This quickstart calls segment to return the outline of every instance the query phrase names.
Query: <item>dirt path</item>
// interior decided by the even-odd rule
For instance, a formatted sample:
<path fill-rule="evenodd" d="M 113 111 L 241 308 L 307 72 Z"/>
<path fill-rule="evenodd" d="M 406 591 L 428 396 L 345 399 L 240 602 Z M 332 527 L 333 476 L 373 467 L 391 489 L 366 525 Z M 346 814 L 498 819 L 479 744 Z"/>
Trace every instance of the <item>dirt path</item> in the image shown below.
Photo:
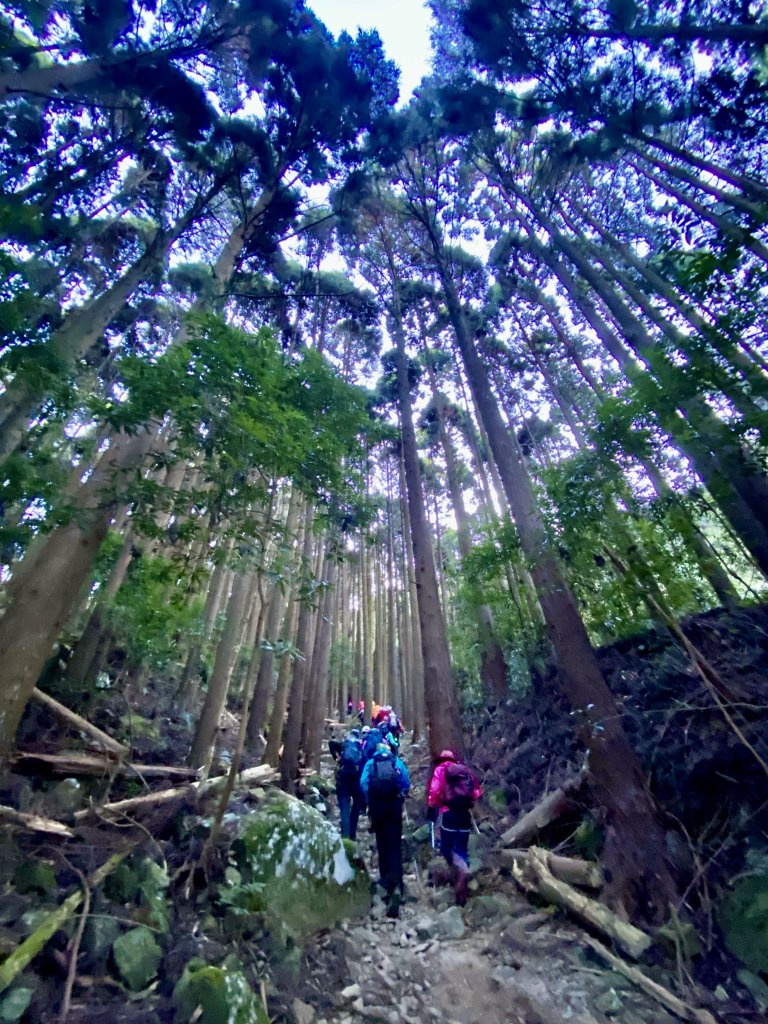
<path fill-rule="evenodd" d="M 578 929 L 560 916 L 536 909 L 521 896 L 513 881 L 495 871 L 492 848 L 476 863 L 469 902 L 463 910 L 454 905 L 452 890 L 427 885 L 427 873 L 406 862 L 406 898 L 398 920 L 387 920 L 380 890 L 375 893 L 371 915 L 363 921 L 346 923 L 340 931 L 321 936 L 307 952 L 308 970 L 299 985 L 300 1000 L 292 1007 L 300 1024 L 355 1024 L 373 1021 L 392 1024 L 444 1022 L 448 1024 L 596 1024 L 669 1024 L 677 1020 L 615 973 L 588 959 Z M 375 879 L 375 839 L 362 818 L 358 838 L 360 849 Z M 423 782 L 417 768 L 412 806 L 423 797 Z M 411 766 L 418 761 L 421 750 L 405 751 Z M 323 773 L 333 771 L 329 763 Z"/>

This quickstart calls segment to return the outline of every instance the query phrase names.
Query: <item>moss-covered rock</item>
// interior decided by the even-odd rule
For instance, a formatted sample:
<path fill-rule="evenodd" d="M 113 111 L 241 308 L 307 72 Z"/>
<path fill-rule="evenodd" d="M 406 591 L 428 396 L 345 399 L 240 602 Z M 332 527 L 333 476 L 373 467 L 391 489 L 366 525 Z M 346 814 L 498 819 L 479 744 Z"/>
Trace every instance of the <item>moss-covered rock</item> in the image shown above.
<path fill-rule="evenodd" d="M 728 949 L 752 971 L 758 974 L 768 972 L 768 874 L 759 874 L 744 879 L 738 883 L 719 908 L 718 917 Z"/>
<path fill-rule="evenodd" d="M 151 931 L 144 927 L 138 927 L 127 932 L 115 940 L 112 947 L 114 959 L 121 975 L 128 987 L 136 992 L 145 988 L 156 975 L 162 956 L 162 952 Z"/>
<path fill-rule="evenodd" d="M 269 1019 L 263 1007 L 242 971 L 236 968 L 204 966 L 193 960 L 186 968 L 173 993 L 174 1024 L 187 1024 L 194 1019 L 200 1024 L 269 1024 Z"/>
<path fill-rule="evenodd" d="M 281 793 L 273 793 L 256 812 L 242 819 L 240 836 L 234 847 L 242 877 L 240 884 L 222 886 L 222 901 L 247 913 L 263 913 L 272 932 L 284 939 L 302 937 L 332 926 L 344 919 L 366 914 L 370 907 L 370 888 L 368 875 L 362 862 L 353 858 L 337 830 L 319 813 L 298 800 Z"/>

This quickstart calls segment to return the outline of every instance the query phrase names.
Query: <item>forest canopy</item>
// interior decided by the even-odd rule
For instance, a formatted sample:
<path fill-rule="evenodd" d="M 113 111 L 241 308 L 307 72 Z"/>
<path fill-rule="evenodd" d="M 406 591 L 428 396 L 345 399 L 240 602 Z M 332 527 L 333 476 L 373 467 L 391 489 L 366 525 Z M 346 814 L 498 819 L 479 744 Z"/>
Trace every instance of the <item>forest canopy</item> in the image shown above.
<path fill-rule="evenodd" d="M 631 914 L 658 918 L 675 891 L 659 817 L 595 649 L 648 631 L 669 637 L 752 761 L 767 770 L 764 755 L 744 734 L 737 689 L 718 675 L 685 630 L 686 616 L 762 603 L 768 575 L 766 290 L 768 286 L 767 21 L 760 5 L 729 2 L 433 0 L 432 72 L 400 106 L 397 70 L 374 30 L 333 36 L 303 0 L 84 0 L 0 2 L 0 421 L 2 577 L 0 751 L 9 757 L 34 688 L 44 680 L 67 705 L 84 706 L 100 686 L 138 694 L 151 685 L 191 728 L 189 765 L 210 769 L 220 714 L 229 704 L 247 724 L 247 749 L 279 767 L 285 788 L 295 787 L 299 762 L 318 763 L 323 716 L 359 700 L 389 699 L 435 756 L 446 745 L 461 751 L 467 714 L 520 698 L 554 668 L 604 811 L 613 896 Z"/>

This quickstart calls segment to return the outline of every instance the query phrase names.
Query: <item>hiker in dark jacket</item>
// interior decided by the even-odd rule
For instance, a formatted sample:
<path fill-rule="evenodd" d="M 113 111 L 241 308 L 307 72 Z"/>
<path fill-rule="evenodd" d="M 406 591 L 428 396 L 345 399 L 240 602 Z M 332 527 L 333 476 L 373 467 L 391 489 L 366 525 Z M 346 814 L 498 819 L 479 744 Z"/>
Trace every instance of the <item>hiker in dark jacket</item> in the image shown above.
<path fill-rule="evenodd" d="M 462 906 L 467 900 L 469 862 L 468 843 L 472 825 L 471 809 L 481 796 L 482 792 L 473 774 L 454 752 L 446 749 L 441 752 L 428 787 L 427 798 L 429 820 L 434 821 L 440 816 L 440 850 L 454 874 L 454 887 L 457 903 Z"/>
<path fill-rule="evenodd" d="M 365 810 L 365 803 L 360 786 L 360 778 L 364 760 L 360 733 L 359 729 L 352 729 L 342 743 L 335 740 L 329 741 L 330 752 L 337 762 L 336 779 L 336 793 L 339 807 L 341 835 L 346 838 L 356 839 L 359 816 Z"/>
<path fill-rule="evenodd" d="M 365 764 L 361 779 L 361 788 L 368 807 L 372 828 L 375 834 L 381 879 L 387 898 L 387 916 L 397 918 L 403 893 L 402 836 L 402 820 L 403 802 L 410 789 L 410 778 L 404 762 L 394 755 L 388 744 L 380 743 L 372 758 Z"/>

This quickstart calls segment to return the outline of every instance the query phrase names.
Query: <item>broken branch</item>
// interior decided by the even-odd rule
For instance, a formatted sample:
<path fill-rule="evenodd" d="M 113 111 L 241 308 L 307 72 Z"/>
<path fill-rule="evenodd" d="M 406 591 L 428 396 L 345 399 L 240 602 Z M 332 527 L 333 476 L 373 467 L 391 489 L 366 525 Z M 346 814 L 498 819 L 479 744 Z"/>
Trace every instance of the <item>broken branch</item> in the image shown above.
<path fill-rule="evenodd" d="M 37 688 L 32 691 L 33 699 L 42 704 L 49 710 L 60 718 L 64 720 L 71 726 L 88 735 L 106 749 L 111 751 L 121 758 L 125 757 L 129 752 L 128 748 L 114 739 L 106 733 Z"/>
<path fill-rule="evenodd" d="M 575 797 L 586 781 L 586 773 L 582 772 L 577 776 L 565 782 L 561 787 L 546 795 L 536 806 L 526 813 L 501 836 L 501 843 L 504 848 L 524 846 L 536 837 L 539 831 L 574 807 Z"/>
<path fill-rule="evenodd" d="M 23 813 L 4 805 L 0 805 L 0 819 L 21 827 L 34 831 L 65 838 L 72 838 L 73 834 L 69 828 L 59 821 L 31 814 Z"/>
<path fill-rule="evenodd" d="M 706 1009 L 691 1007 L 669 990 L 617 956 L 596 939 L 585 935 L 583 941 L 614 969 L 619 972 L 644 992 L 652 997 L 681 1019 L 696 1024 L 717 1024 L 717 1019 Z"/>
<path fill-rule="evenodd" d="M 524 890 L 536 892 L 552 903 L 565 909 L 603 934 L 607 935 L 633 959 L 639 959 L 653 943 L 651 937 L 631 924 L 621 919 L 607 907 L 554 877 L 547 864 L 547 851 L 531 846 L 524 867 L 517 863 L 513 867 L 513 875 Z"/>

